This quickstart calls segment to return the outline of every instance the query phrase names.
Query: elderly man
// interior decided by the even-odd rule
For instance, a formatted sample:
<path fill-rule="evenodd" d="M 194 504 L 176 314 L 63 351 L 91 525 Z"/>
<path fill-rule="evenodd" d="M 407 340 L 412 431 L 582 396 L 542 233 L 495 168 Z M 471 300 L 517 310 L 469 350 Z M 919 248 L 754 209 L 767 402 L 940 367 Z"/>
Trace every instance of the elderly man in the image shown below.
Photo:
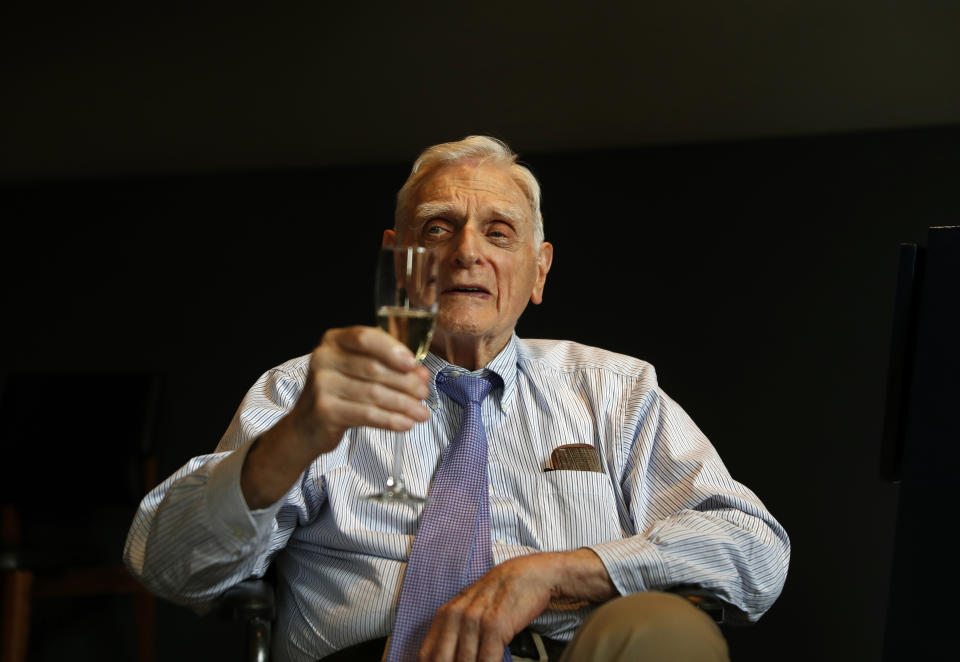
<path fill-rule="evenodd" d="M 156 594 L 199 608 L 245 577 L 262 575 L 272 561 L 278 582 L 278 627 L 273 653 L 279 660 L 354 660 L 489 661 L 507 659 L 529 638 L 553 660 L 724 660 L 727 646 L 712 619 L 670 589 L 692 585 L 707 590 L 755 621 L 775 601 L 785 580 L 790 548 L 787 535 L 752 492 L 732 479 L 709 442 L 680 407 L 659 389 L 653 367 L 643 361 L 570 342 L 518 339 L 513 330 L 528 302 L 541 303 L 554 248 L 543 240 L 539 184 L 503 142 L 476 136 L 426 149 L 399 194 L 394 228 L 383 239 L 432 247 L 440 259 L 438 320 L 430 352 L 420 366 L 405 346 L 379 329 L 361 326 L 327 331 L 316 350 L 265 373 L 248 393 L 214 454 L 193 459 L 143 500 L 124 549 L 126 563 Z M 404 435 L 406 477 L 413 491 L 431 496 L 426 508 L 363 499 L 383 486 L 397 434 Z M 482 460 L 467 483 L 481 485 L 478 495 L 445 500 L 436 490 L 445 461 L 468 447 Z M 470 535 L 456 534 L 444 556 L 444 526 L 459 522 L 461 504 L 471 513 Z M 557 447 L 575 450 L 577 462 L 565 464 Z"/>

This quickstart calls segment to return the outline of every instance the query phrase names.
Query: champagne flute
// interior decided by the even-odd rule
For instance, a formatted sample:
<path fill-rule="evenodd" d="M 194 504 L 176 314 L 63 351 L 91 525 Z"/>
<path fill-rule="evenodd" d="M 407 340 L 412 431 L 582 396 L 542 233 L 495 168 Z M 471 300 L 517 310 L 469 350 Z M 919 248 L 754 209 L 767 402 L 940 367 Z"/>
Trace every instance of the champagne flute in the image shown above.
<path fill-rule="evenodd" d="M 421 246 L 383 246 L 379 255 L 375 293 L 376 315 L 379 327 L 409 347 L 419 363 L 426 356 L 431 344 L 437 312 L 437 259 L 432 252 Z M 425 503 L 426 499 L 409 492 L 402 477 L 403 434 L 396 434 L 393 463 L 384 491 L 364 498 L 385 502 Z"/>

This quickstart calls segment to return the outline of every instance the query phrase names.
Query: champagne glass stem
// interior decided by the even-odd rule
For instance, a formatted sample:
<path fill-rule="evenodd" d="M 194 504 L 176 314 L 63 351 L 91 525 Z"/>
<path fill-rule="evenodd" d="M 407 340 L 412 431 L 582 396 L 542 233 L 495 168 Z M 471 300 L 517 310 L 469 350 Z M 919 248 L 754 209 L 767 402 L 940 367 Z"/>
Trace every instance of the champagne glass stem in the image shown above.
<path fill-rule="evenodd" d="M 394 493 L 406 493 L 406 487 L 402 477 L 403 437 L 398 434 L 394 444 L 393 465 L 392 473 L 388 480 L 388 486 Z"/>

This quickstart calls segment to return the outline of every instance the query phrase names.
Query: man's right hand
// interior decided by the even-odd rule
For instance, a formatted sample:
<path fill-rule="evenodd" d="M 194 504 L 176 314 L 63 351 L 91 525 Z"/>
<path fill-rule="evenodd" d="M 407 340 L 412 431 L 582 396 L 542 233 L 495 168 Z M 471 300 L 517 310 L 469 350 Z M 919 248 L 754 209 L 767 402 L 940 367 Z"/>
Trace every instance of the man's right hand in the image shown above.
<path fill-rule="evenodd" d="M 294 408 L 272 428 L 260 437 L 248 453 L 241 475 L 241 489 L 251 510 L 266 507 L 282 497 L 315 458 L 336 448 L 348 427 L 369 426 L 403 432 L 429 417 L 429 412 L 421 403 L 428 393 L 429 370 L 416 364 L 412 351 L 379 328 L 357 326 L 328 331 L 312 354 L 304 388 Z"/>

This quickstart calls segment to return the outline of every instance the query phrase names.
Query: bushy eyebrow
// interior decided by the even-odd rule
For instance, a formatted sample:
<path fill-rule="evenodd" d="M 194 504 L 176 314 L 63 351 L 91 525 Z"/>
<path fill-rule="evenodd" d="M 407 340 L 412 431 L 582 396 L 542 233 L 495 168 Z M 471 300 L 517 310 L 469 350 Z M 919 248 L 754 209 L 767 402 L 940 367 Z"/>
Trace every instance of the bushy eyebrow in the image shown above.
<path fill-rule="evenodd" d="M 427 202 L 419 205 L 414 209 L 413 220 L 419 224 L 433 218 L 440 217 L 455 216 L 461 213 L 460 209 L 457 205 L 445 202 Z M 521 207 L 514 205 L 498 206 L 492 208 L 493 217 L 520 224 L 526 218 L 527 214 Z"/>
<path fill-rule="evenodd" d="M 519 223 L 527 219 L 529 215 L 527 211 L 520 207 L 515 205 L 509 205 L 502 207 L 495 207 L 493 210 L 495 216 L 504 220 L 513 222 L 514 223 Z"/>
<path fill-rule="evenodd" d="M 413 218 L 415 222 L 423 222 L 432 218 L 448 216 L 456 212 L 456 206 L 449 203 L 435 203 L 427 202 L 419 205 L 414 209 Z"/>

